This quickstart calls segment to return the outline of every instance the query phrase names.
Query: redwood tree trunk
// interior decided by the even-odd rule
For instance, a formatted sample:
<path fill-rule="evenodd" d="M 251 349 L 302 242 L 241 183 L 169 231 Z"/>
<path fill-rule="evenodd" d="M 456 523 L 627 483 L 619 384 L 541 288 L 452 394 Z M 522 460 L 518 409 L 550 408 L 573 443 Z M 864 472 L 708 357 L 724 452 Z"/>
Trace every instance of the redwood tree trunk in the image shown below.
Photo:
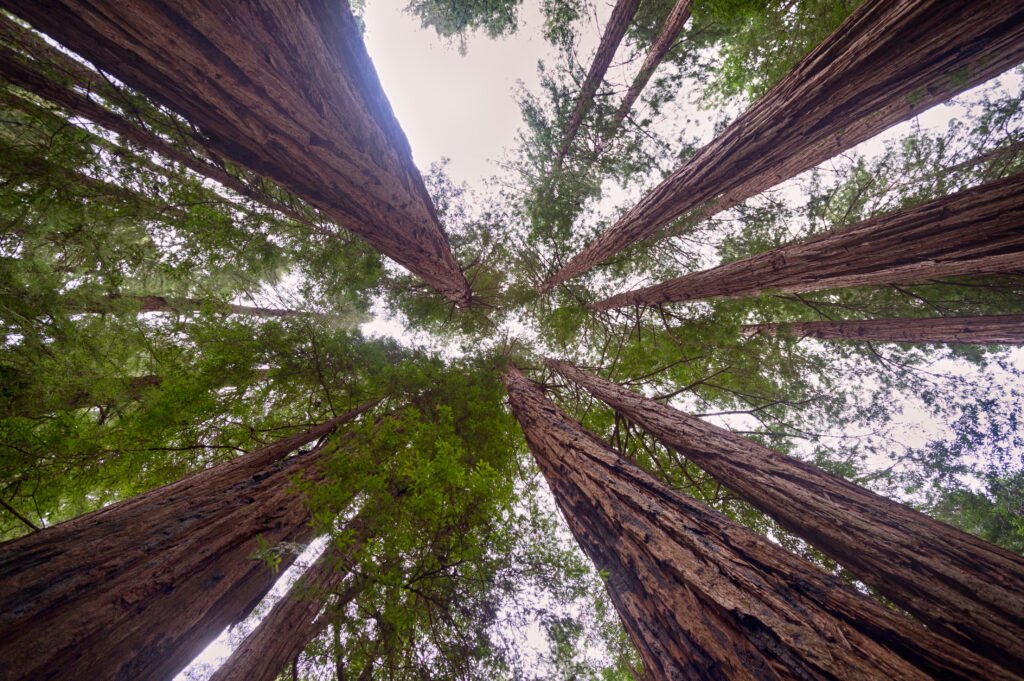
<path fill-rule="evenodd" d="M 594 304 L 594 309 L 603 310 L 632 305 L 652 305 L 716 297 L 755 296 L 769 291 L 796 292 L 871 285 L 920 283 L 937 278 L 1024 270 L 1024 172 L 1019 174 L 914 207 L 870 219 L 848 229 L 827 233 L 803 242 L 792 244 L 707 270 L 688 274 L 650 287 L 617 294 Z"/>
<path fill-rule="evenodd" d="M 125 303 L 132 309 L 142 312 L 161 312 L 184 313 L 207 308 L 230 314 L 236 314 L 268 318 L 311 317 L 317 314 L 299 310 L 268 308 L 224 303 L 219 301 L 190 298 L 180 298 L 151 295 L 123 295 L 119 294 L 86 301 L 68 299 L 67 308 L 75 312 L 98 313 L 110 313 L 125 309 Z"/>
<path fill-rule="evenodd" d="M 1020 345 L 1024 344 L 1024 315 L 1001 315 L 993 316 L 873 319 L 869 320 L 833 320 L 776 324 L 763 324 L 743 325 L 742 332 L 745 336 L 786 334 L 802 338 L 862 340 L 921 343 Z"/>
<path fill-rule="evenodd" d="M 541 286 L 545 291 L 598 265 L 636 241 L 651 236 L 675 218 L 722 194 L 731 202 L 743 200 L 824 161 L 886 129 L 995 76 L 1024 61 L 1024 7 L 1016 0 L 868 0 L 789 74 L 720 135 L 639 202 L 630 211 Z"/>
<path fill-rule="evenodd" d="M 510 367 L 505 376 L 513 411 L 523 427 L 528 443 L 573 534 L 600 570 L 608 572 L 607 590 L 653 677 L 660 679 L 922 679 L 930 675 L 944 679 L 1015 678 L 1013 674 L 889 609 L 718 513 L 670 489 L 625 460 L 544 398 L 542 390 Z"/>
<path fill-rule="evenodd" d="M 357 517 L 350 526 L 354 533 L 353 541 L 343 551 L 329 546 L 320 557 L 291 588 L 215 673 L 210 677 L 209 681 L 273 681 L 288 664 L 299 657 L 307 645 L 326 628 L 331 619 L 321 615 L 330 596 L 336 594 L 337 598 L 327 608 L 342 608 L 360 592 L 361 584 L 359 578 L 351 578 L 346 588 L 338 590 L 349 575 L 355 557 L 371 532 L 371 523 Z"/>
<path fill-rule="evenodd" d="M 612 130 L 617 130 L 624 120 L 657 68 L 676 41 L 690 16 L 692 0 L 677 0 L 666 19 L 661 32 L 651 48 L 644 62 L 623 99 L 613 121 Z"/>
<path fill-rule="evenodd" d="M 325 437 L 339 425 L 372 407 L 372 402 L 277 443 L 125 501 L 0 545 L 0 680 L 33 679 L 168 680 L 189 663 L 221 630 L 244 617 L 271 587 L 278 576 L 253 557 L 262 543 L 307 542 L 312 532 L 304 499 L 292 490 L 291 480 L 298 475 L 312 475 L 323 448 L 285 458 L 291 451 Z M 281 566 L 287 566 L 294 557 L 284 554 Z"/>
<path fill-rule="evenodd" d="M 931 630 L 1011 669 L 1024 669 L 1024 561 L 1021 557 L 808 464 L 762 446 L 587 373 L 566 362 L 547 359 L 549 367 L 583 387 L 669 447 L 680 452 L 747 501 L 849 569 L 854 575 L 923 621 Z"/>
<path fill-rule="evenodd" d="M 326 231 L 297 210 L 274 198 L 261 188 L 257 177 L 238 178 L 216 163 L 179 149 L 159 136 L 136 125 L 123 116 L 108 109 L 68 86 L 72 84 L 86 88 L 91 93 L 111 99 L 114 104 L 129 106 L 121 101 L 120 92 L 96 73 L 48 44 L 33 32 L 0 15 L 0 36 L 19 47 L 32 61 L 22 59 L 13 51 L 0 48 L 0 72 L 10 82 L 25 90 L 61 107 L 73 115 L 85 118 L 145 149 L 150 150 L 199 174 L 209 178 L 238 193 L 320 232 Z M 39 68 L 54 68 L 67 75 L 68 83 L 59 83 Z M 194 139 L 188 139 L 189 147 L 199 149 L 203 146 Z"/>
<path fill-rule="evenodd" d="M 202 131 L 207 148 L 229 160 L 269 178 L 316 207 L 419 276 L 458 305 L 467 305 L 471 293 L 438 220 L 407 143 L 380 85 L 346 2 L 264 0 L 246 3 L 185 0 L 42 0 L 30 3 L 2 0 L 0 4 L 111 74 L 170 108 Z"/>
<path fill-rule="evenodd" d="M 606 26 L 593 61 L 582 86 L 557 157 L 560 165 L 577 133 L 585 116 L 592 106 L 594 98 L 613 59 L 616 51 L 624 36 L 640 4 L 640 0 L 618 0 Z"/>

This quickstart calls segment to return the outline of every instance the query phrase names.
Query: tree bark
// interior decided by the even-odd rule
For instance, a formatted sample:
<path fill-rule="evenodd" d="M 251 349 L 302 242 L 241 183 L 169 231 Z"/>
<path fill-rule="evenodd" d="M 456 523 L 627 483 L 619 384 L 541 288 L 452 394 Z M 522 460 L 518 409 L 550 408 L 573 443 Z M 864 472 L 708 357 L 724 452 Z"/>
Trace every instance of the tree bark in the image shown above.
<path fill-rule="evenodd" d="M 470 289 L 451 251 L 404 136 L 382 90 L 347 4 L 305 0 L 297 3 L 271 0 L 244 4 L 187 0 L 48 0 L 32 3 L 4 0 L 0 4 L 103 69 L 184 117 L 204 134 L 206 148 L 239 165 L 271 179 L 342 224 L 423 279 L 458 305 L 469 305 Z"/>
<path fill-rule="evenodd" d="M 815 567 L 686 496 L 677 494 L 628 462 L 545 399 L 541 389 L 528 381 L 513 367 L 504 374 L 513 411 L 522 425 L 529 445 L 574 536 L 599 569 L 608 574 L 607 587 L 618 612 L 653 677 L 663 679 L 925 679 L 1015 678 L 1014 674 L 890 610 Z"/>
<path fill-rule="evenodd" d="M 801 338 L 860 340 L 917 343 L 1024 345 L 1024 315 L 999 315 L 992 316 L 875 319 L 869 320 L 832 320 L 775 324 L 760 324 L 744 325 L 741 330 L 744 336 L 751 337 L 759 334 L 778 335 L 789 335 Z"/>
<path fill-rule="evenodd" d="M 1021 557 L 808 464 L 762 446 L 580 370 L 569 363 L 547 359 L 549 367 L 590 392 L 670 448 L 680 452 L 747 501 L 849 569 L 854 575 L 924 622 L 931 630 L 1011 669 L 1024 669 L 1024 561 Z"/>
<path fill-rule="evenodd" d="M 572 143 L 587 113 L 593 105 L 593 101 L 614 56 L 640 4 L 640 0 L 618 0 L 606 26 L 593 61 L 582 86 L 561 146 L 558 153 L 556 165 L 560 166 Z"/>
<path fill-rule="evenodd" d="M 769 291 L 798 292 L 871 285 L 920 283 L 940 278 L 1024 270 L 1024 172 L 1019 174 L 914 207 L 866 220 L 851 228 L 828 233 L 704 271 L 692 273 L 653 286 L 622 293 L 594 303 L 594 309 L 603 310 L 632 305 L 651 305 L 717 297 L 755 296 Z"/>
<path fill-rule="evenodd" d="M 722 194 L 729 199 L 720 205 L 748 198 L 824 161 L 886 129 L 995 76 L 1024 61 L 1024 7 L 1016 0 L 868 0 L 788 75 L 725 130 L 542 285 L 542 292 L 585 272 L 634 243 L 652 235 L 670 221 Z"/>
<path fill-rule="evenodd" d="M 273 681 L 289 662 L 298 658 L 309 643 L 324 630 L 331 619 L 320 614 L 331 594 L 337 594 L 337 600 L 328 608 L 341 608 L 357 596 L 363 585 L 355 577 L 343 591 L 337 591 L 349 575 L 356 555 L 370 535 L 372 524 L 358 516 L 351 525 L 354 532 L 353 541 L 343 551 L 330 546 L 296 583 L 212 676 L 208 681 Z"/>
<path fill-rule="evenodd" d="M 612 132 L 617 130 L 624 120 L 657 68 L 676 41 L 690 16 L 692 0 L 677 0 L 666 19 L 661 32 L 648 53 L 643 64 L 634 79 L 622 101 L 616 113 L 611 127 Z"/>
<path fill-rule="evenodd" d="M 218 301 L 192 298 L 182 298 L 151 295 L 130 295 L 116 294 L 100 298 L 85 300 L 67 299 L 67 308 L 73 312 L 101 314 L 123 310 L 126 303 L 133 311 L 144 312 L 160 312 L 183 313 L 208 308 L 228 314 L 236 314 L 266 318 L 314 317 L 319 315 L 307 311 L 231 304 Z"/>
<path fill-rule="evenodd" d="M 210 178 L 240 195 L 253 200 L 318 232 L 336 236 L 311 220 L 308 216 L 274 198 L 258 186 L 259 178 L 254 176 L 244 178 L 233 175 L 220 164 L 181 150 L 152 132 L 142 128 L 85 96 L 45 75 L 35 64 L 51 66 L 67 74 L 72 82 L 94 94 L 110 98 L 117 104 L 126 106 L 110 83 L 101 79 L 97 73 L 52 47 L 29 30 L 23 28 L 5 16 L 0 15 L 0 36 L 17 46 L 33 60 L 28 63 L 11 50 L 0 48 L 0 72 L 8 81 L 25 90 L 61 107 L 73 115 L 83 117 L 145 149 L 152 151 L 201 175 Z M 197 140 L 191 138 L 186 141 L 193 152 L 203 147 Z"/>
<path fill-rule="evenodd" d="M 0 679 L 90 679 L 103 680 L 170 679 L 193 659 L 221 630 L 244 617 L 268 591 L 278 577 L 253 557 L 262 543 L 305 542 L 312 538 L 304 498 L 292 490 L 291 480 L 297 476 L 314 476 L 323 447 L 285 459 L 290 452 L 324 437 L 375 404 L 370 402 L 302 433 L 136 497 L 0 545 Z M 289 565 L 294 556 L 283 555 L 280 567 Z"/>

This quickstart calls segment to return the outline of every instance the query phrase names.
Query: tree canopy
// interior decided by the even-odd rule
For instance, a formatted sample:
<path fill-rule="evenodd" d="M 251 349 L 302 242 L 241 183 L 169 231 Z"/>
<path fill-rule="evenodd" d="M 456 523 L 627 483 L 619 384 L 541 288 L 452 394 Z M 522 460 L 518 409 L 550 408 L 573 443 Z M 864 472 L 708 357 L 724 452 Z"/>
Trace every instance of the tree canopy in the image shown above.
<path fill-rule="evenodd" d="M 618 294 L 755 257 L 769 260 L 784 247 L 1006 181 L 1024 172 L 1024 68 L 1015 67 L 988 80 L 973 72 L 942 76 L 955 104 L 897 126 L 755 189 L 717 207 L 697 198 L 592 268 L 545 288 L 545 282 L 724 132 L 863 5 L 858 0 L 696 0 L 626 114 L 619 104 L 678 3 L 645 0 L 626 17 L 612 72 L 589 83 L 594 15 L 608 20 L 612 6 L 575 0 L 412 0 L 405 9 L 447 44 L 475 34 L 511 40 L 524 31 L 542 35 L 550 47 L 536 83 L 515 92 L 523 127 L 496 175 L 469 186 L 452 181 L 443 163 L 416 170 L 405 140 L 373 74 L 347 84 L 350 109 L 331 109 L 329 81 L 279 83 L 279 93 L 302 92 L 301 108 L 257 109 L 258 91 L 235 112 L 252 137 L 236 146 L 188 91 L 154 73 L 134 84 L 94 61 L 9 1 L 0 26 L 0 540 L 14 540 L 227 462 L 373 400 L 374 406 L 326 440 L 319 476 L 294 481 L 308 506 L 314 544 L 264 543 L 251 559 L 282 575 L 276 590 L 220 639 L 237 646 L 317 556 L 345 555 L 344 576 L 329 595 L 298 586 L 292 596 L 323 600 L 324 625 L 281 679 L 646 678 L 641 658 L 617 618 L 604 581 L 574 541 L 510 408 L 502 377 L 510 363 L 524 370 L 561 409 L 640 470 L 890 606 L 847 569 L 750 503 L 687 457 L 545 365 L 544 357 L 561 358 L 636 392 L 911 507 L 1020 555 L 1024 548 L 1024 354 L 1010 345 L 814 336 L 805 324 L 1024 315 L 1020 226 L 1010 227 L 997 255 L 1018 258 L 1003 268 L 810 290 L 769 286 L 737 294 L 600 309 L 598 302 Z M 333 64 L 363 63 L 363 44 L 346 32 Z M 217 665 L 201 660 L 184 672 L 189 679 L 208 679 Z M 358 111 L 378 127 L 333 130 Z M 899 100 L 917 115 L 916 102 L 935 93 L 915 91 Z M 383 189 L 370 180 L 382 169 L 401 180 Z M 304 166 L 297 152 L 308 147 L 318 154 Z M 405 258 L 403 237 L 423 256 Z M 370 331 L 373 320 L 385 321 L 388 335 Z M 365 153 L 350 164 L 348 142 Z"/>

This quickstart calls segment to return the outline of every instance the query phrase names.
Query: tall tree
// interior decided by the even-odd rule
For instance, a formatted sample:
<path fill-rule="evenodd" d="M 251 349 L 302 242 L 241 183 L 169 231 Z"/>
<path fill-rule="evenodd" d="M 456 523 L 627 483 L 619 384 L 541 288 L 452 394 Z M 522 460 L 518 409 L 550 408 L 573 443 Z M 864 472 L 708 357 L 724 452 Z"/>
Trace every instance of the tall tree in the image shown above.
<path fill-rule="evenodd" d="M 319 440 L 374 405 L 368 403 L 296 435 L 158 489 L 55 526 L 0 545 L 0 568 L 6 576 L 0 589 L 0 672 L 6 678 L 171 679 L 227 625 L 245 616 L 274 583 L 276 574 L 252 557 L 261 546 L 308 541 L 312 535 L 305 500 L 290 488 L 295 476 L 313 476 L 325 446 L 285 459 L 294 450 Z M 284 553 L 278 566 L 290 563 L 294 556 Z"/>
<path fill-rule="evenodd" d="M 144 312 L 160 312 L 183 313 L 199 310 L 207 309 L 225 313 L 267 318 L 280 317 L 286 318 L 316 316 L 307 311 L 223 303 L 219 301 L 150 295 L 116 294 L 99 298 L 83 299 L 77 296 L 69 298 L 66 302 L 68 309 L 73 312 L 104 313 L 125 310 Z"/>
<path fill-rule="evenodd" d="M 512 407 L 524 430 L 529 445 L 574 536 L 599 569 L 608 573 L 607 587 L 627 629 L 639 649 L 649 673 L 656 679 L 808 678 L 976 678 L 980 675 L 1009 679 L 1015 674 L 903 617 L 690 498 L 677 494 L 628 462 L 545 399 L 543 391 L 512 366 L 504 373 Z"/>
<path fill-rule="evenodd" d="M 1024 249 L 1024 216 L 1019 209 L 1024 201 L 1024 172 L 1007 178 L 998 180 L 908 209 L 867 220 L 851 228 L 827 233 L 803 242 L 779 248 L 700 272 L 693 273 L 653 286 L 622 293 L 594 303 L 594 309 L 605 310 L 632 305 L 652 305 L 706 298 L 756 295 L 767 291 L 798 292 L 869 285 L 917 283 L 948 277 L 1018 271 Z"/>
<path fill-rule="evenodd" d="M 747 501 L 848 568 L 852 573 L 916 616 L 935 631 L 1013 670 L 1024 662 L 1024 560 L 1020 557 L 826 472 L 632 392 L 613 383 L 587 373 L 566 362 L 547 359 L 548 366 L 583 387 L 671 448 L 679 451 Z"/>
<path fill-rule="evenodd" d="M 311 640 L 324 631 L 332 619 L 332 611 L 343 610 L 348 603 L 357 596 L 362 585 L 362 578 L 351 573 L 356 554 L 361 550 L 374 525 L 361 517 L 356 517 L 347 529 L 352 533 L 345 547 L 334 546 L 333 541 L 306 571 L 212 676 L 208 681 L 273 681 L 286 666 L 296 660 Z"/>
<path fill-rule="evenodd" d="M 582 85 L 557 156 L 557 166 L 561 166 L 562 161 L 567 153 L 587 113 L 593 105 L 593 101 L 618 47 L 625 35 L 630 23 L 640 4 L 640 0 L 618 0 L 606 26 L 593 61 Z"/>
<path fill-rule="evenodd" d="M 646 85 L 665 56 L 674 45 L 690 16 L 690 10 L 693 0 L 676 0 L 669 14 L 665 20 L 662 30 L 651 47 L 639 71 L 638 71 L 617 110 L 610 126 L 612 130 L 617 130 L 627 116 Z"/>
<path fill-rule="evenodd" d="M 651 236 L 675 218 L 723 194 L 730 203 L 755 194 L 816 165 L 899 122 L 1011 68 L 1024 59 L 1024 10 L 1013 0 L 983 6 L 969 0 L 868 0 L 781 82 L 569 262 L 541 285 L 545 291 L 598 265 L 636 241 Z"/>
<path fill-rule="evenodd" d="M 173 129 L 177 136 L 185 138 L 188 149 L 184 150 L 152 131 L 75 90 L 74 85 L 85 87 L 93 96 L 102 96 L 139 118 L 139 104 L 100 75 L 50 45 L 33 31 L 18 24 L 6 16 L 0 16 L 0 36 L 20 49 L 21 55 L 10 49 L 0 49 L 0 71 L 8 81 L 45 100 L 59 105 L 72 114 L 89 120 L 143 148 L 148 149 L 203 176 L 211 178 L 230 190 L 259 202 L 315 229 L 321 229 L 305 213 L 269 192 L 255 176 L 229 172 L 223 163 L 201 157 L 204 148 L 194 137 L 184 135 L 180 127 Z"/>
<path fill-rule="evenodd" d="M 1024 315 L 996 315 L 991 316 L 874 319 L 866 320 L 833 320 L 776 324 L 757 324 L 745 325 L 740 329 L 745 336 L 764 334 L 774 335 L 785 334 L 803 338 L 889 341 L 896 342 L 919 343 L 1018 345 L 1024 344 Z"/>
<path fill-rule="evenodd" d="M 8 2 L 3 6 L 99 66 L 175 111 L 204 133 L 210 150 L 275 181 L 335 219 L 423 279 L 459 306 L 469 305 L 470 292 L 411 156 L 411 151 L 379 83 L 347 3 L 325 5 L 313 1 L 287 8 L 268 2 L 238 11 L 181 0 L 169 8 L 154 2 L 135 2 L 128 13 L 118 7 L 60 0 L 29 6 Z"/>

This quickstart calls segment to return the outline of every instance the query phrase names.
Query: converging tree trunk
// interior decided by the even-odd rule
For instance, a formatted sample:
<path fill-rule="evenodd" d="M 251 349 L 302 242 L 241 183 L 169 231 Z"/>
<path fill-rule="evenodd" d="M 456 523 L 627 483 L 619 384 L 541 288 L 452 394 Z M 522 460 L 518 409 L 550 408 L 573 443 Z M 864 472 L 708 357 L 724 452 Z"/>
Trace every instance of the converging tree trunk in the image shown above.
<path fill-rule="evenodd" d="M 666 19 L 661 32 L 651 47 L 643 64 L 633 80 L 616 113 L 611 128 L 611 132 L 617 130 L 629 113 L 658 66 L 675 43 L 690 16 L 692 0 L 677 0 Z"/>
<path fill-rule="evenodd" d="M 788 75 L 725 130 L 542 285 L 542 292 L 589 270 L 639 240 L 653 235 L 670 221 L 722 194 L 733 204 L 812 167 L 910 117 L 995 76 L 1024 61 L 1024 6 L 1015 0 L 997 0 L 981 3 L 971 0 L 868 0 Z"/>
<path fill-rule="evenodd" d="M 607 572 L 607 590 L 650 673 L 657 679 L 926 679 L 1015 678 L 1014 674 L 885 607 L 828 574 L 690 498 L 674 492 L 625 460 L 544 398 L 543 391 L 511 367 L 504 374 L 513 411 L 522 425 L 529 445 L 574 536 L 599 570 Z"/>
<path fill-rule="evenodd" d="M 325 231 L 307 216 L 272 196 L 260 186 L 260 180 L 257 176 L 241 177 L 234 175 L 217 163 L 180 149 L 157 135 L 69 87 L 71 83 L 85 88 L 94 95 L 109 96 L 117 103 L 126 106 L 111 83 L 102 79 L 99 75 L 48 44 L 33 32 L 20 26 L 5 16 L 0 14 L 0 36 L 19 47 L 25 54 L 20 55 L 6 48 L 0 48 L 0 74 L 16 86 L 64 109 L 71 114 L 87 119 L 145 149 L 152 151 L 201 175 L 216 181 L 225 187 L 320 232 Z M 46 73 L 47 68 L 55 68 L 67 76 L 69 82 L 63 84 Z M 190 150 L 201 149 L 202 145 L 193 138 L 188 138 Z"/>
<path fill-rule="evenodd" d="M 313 317 L 318 314 L 301 310 L 270 308 L 224 303 L 220 301 L 191 298 L 184 298 L 144 295 L 117 294 L 99 298 L 84 300 L 69 298 L 66 302 L 67 307 L 71 312 L 94 313 L 114 313 L 122 311 L 187 313 L 205 309 L 228 314 L 235 314 L 267 318 Z"/>
<path fill-rule="evenodd" d="M 762 446 L 587 373 L 566 362 L 547 359 L 548 366 L 572 382 L 582 386 L 665 445 L 680 452 L 747 501 L 849 569 L 857 577 L 922 620 L 931 630 L 1011 669 L 1024 669 L 1024 558 L 975 537 L 808 464 Z"/>
<path fill-rule="evenodd" d="M 273 585 L 277 575 L 255 557 L 261 547 L 272 547 L 281 542 L 307 542 L 312 532 L 304 499 L 291 488 L 296 476 L 314 476 L 323 447 L 285 459 L 290 452 L 319 440 L 374 405 L 368 403 L 302 433 L 120 503 L 0 545 L 0 675 L 0 679 L 86 679 L 104 680 L 170 679 L 184 667 L 225 627 L 243 618 Z M 278 567 L 288 566 L 295 556 L 283 553 Z"/>
<path fill-rule="evenodd" d="M 298 658 L 309 642 L 325 630 L 331 619 L 329 611 L 342 608 L 359 594 L 362 584 L 361 578 L 350 574 L 354 559 L 369 536 L 372 524 L 358 516 L 349 524 L 354 534 L 351 542 L 343 550 L 330 545 L 317 560 L 244 640 L 219 669 L 210 677 L 209 681 L 273 681 L 290 663 Z"/>
<path fill-rule="evenodd" d="M 744 336 L 753 336 L 761 334 L 775 335 L 789 335 L 801 338 L 813 338 L 827 340 L 858 340 L 921 343 L 1018 345 L 1024 344 L 1024 315 L 999 315 L 993 316 L 876 319 L 868 320 L 832 320 L 775 324 L 760 324 L 744 325 L 741 330 Z"/>
<path fill-rule="evenodd" d="M 914 207 L 867 220 L 849 229 L 835 231 L 700 272 L 692 273 L 649 287 L 621 293 L 595 303 L 594 309 L 603 310 L 632 305 L 652 305 L 708 298 L 758 295 L 769 291 L 796 292 L 871 285 L 921 283 L 939 278 L 1023 270 L 1024 262 L 1024 172 Z"/>
<path fill-rule="evenodd" d="M 640 0 L 618 0 L 606 26 L 593 61 L 583 83 L 557 157 L 557 164 L 560 165 L 568 151 L 587 113 L 593 105 L 594 98 L 621 42 L 640 4 Z"/>
<path fill-rule="evenodd" d="M 116 0 L 44 0 L 32 3 L 4 0 L 0 4 L 103 69 L 179 114 L 202 131 L 206 148 L 239 165 L 271 179 L 359 235 L 459 305 L 469 305 L 470 288 L 451 251 L 406 140 L 384 94 L 347 3 L 305 0 L 295 3 L 274 0 L 226 5 L 185 0 L 120 2 Z"/>

